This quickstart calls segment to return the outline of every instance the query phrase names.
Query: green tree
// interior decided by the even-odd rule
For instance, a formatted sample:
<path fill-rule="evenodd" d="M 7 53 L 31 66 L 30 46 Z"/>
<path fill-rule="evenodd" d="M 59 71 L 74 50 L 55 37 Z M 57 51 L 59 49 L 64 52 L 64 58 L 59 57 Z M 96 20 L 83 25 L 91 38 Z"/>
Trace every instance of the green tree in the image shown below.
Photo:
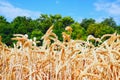
<path fill-rule="evenodd" d="M 36 37 L 38 41 L 39 39 L 40 41 L 41 36 L 43 36 L 52 24 L 53 26 L 54 24 L 53 32 L 58 35 L 59 40 L 62 40 L 62 32 L 66 32 L 65 30 L 66 26 L 71 26 L 73 30 L 72 34 L 71 35 L 72 38 L 75 39 L 86 39 L 87 35 L 91 34 L 95 36 L 96 37 L 100 37 L 105 34 L 110 33 L 114 33 L 116 30 L 119 34 L 120 32 L 120 26 L 117 26 L 117 25 L 113 18 L 107 18 L 100 23 L 95 23 L 95 20 L 91 18 L 87 19 L 88 18 L 83 19 L 81 23 L 76 22 L 69 16 L 62 17 L 60 14 L 50 15 L 45 14 L 41 14 L 40 17 L 34 20 L 33 20 L 29 17 L 23 16 L 19 16 L 13 19 L 13 21 L 9 23 L 10 22 L 7 22 L 5 18 L 2 16 L 0 16 L 0 36 L 2 36 L 2 41 L 8 45 L 11 45 L 12 43 L 11 39 L 13 34 L 28 34 L 30 38 Z"/>
<path fill-rule="evenodd" d="M 62 23 L 65 25 L 62 27 L 66 28 L 64 27 L 71 25 L 73 23 L 74 23 L 73 17 L 72 19 L 70 16 L 67 16 L 62 18 Z"/>
<path fill-rule="evenodd" d="M 120 33 L 120 26 L 118 26 L 114 29 L 116 30 L 119 35 Z"/>
<path fill-rule="evenodd" d="M 6 18 L 2 16 L 0 16 L 0 21 L 1 25 L 3 23 L 8 23 L 6 20 Z"/>
<path fill-rule="evenodd" d="M 39 27 L 44 35 L 45 32 L 46 34 L 46 32 L 51 25 L 55 25 L 54 26 L 53 32 L 55 32 L 59 38 L 59 40 L 62 40 L 62 32 L 64 31 L 65 27 L 72 24 L 73 22 L 74 24 L 74 20 L 70 17 L 69 16 L 63 17 L 59 14 L 53 15 L 41 14 L 41 15 L 37 20 L 38 24 L 39 22 Z"/>
<path fill-rule="evenodd" d="M 57 35 L 60 41 L 61 39 L 62 41 L 62 32 L 64 32 L 66 27 L 67 26 L 68 26 L 74 23 L 74 20 L 70 17 L 69 16 L 63 17 L 58 16 L 60 15 L 56 15 L 54 16 L 56 21 L 55 20 L 54 26 L 54 30 L 53 30 Z M 58 19 L 58 17 L 59 17 L 59 18 Z"/>
<path fill-rule="evenodd" d="M 86 17 L 85 20 L 84 18 L 80 24 L 83 28 L 85 28 L 86 31 L 87 29 L 90 24 L 94 24 L 95 22 L 95 20 L 91 18 L 87 19 Z"/>
<path fill-rule="evenodd" d="M 16 17 L 11 23 L 11 25 L 14 29 L 14 34 L 28 34 L 30 36 L 32 31 L 37 28 L 36 26 L 37 22 L 36 24 L 35 21 L 28 17 L 23 16 L 20 16 Z"/>
<path fill-rule="evenodd" d="M 105 25 L 107 25 L 114 28 L 118 26 L 117 25 L 113 18 L 111 17 L 109 18 L 105 18 L 101 23 Z"/>
<path fill-rule="evenodd" d="M 46 14 L 41 14 L 39 18 L 38 17 L 37 22 L 39 23 L 38 26 L 40 30 L 41 28 L 42 33 L 46 33 L 46 32 L 53 23 L 52 19 Z"/>
<path fill-rule="evenodd" d="M 89 25 L 88 30 L 87 28 L 87 33 L 88 35 L 92 35 L 96 37 L 100 37 L 105 34 L 110 34 L 115 32 L 114 28 L 111 27 L 107 25 L 104 25 L 100 23 L 97 23 Z"/>
<path fill-rule="evenodd" d="M 52 21 L 52 23 L 55 23 L 61 20 L 62 18 L 63 17 L 59 14 L 51 15 L 50 13 L 50 18 Z"/>
<path fill-rule="evenodd" d="M 79 23 L 75 22 L 77 23 L 73 23 L 71 26 L 73 30 L 72 33 L 71 37 L 74 39 L 81 39 L 85 40 L 86 38 L 86 33 L 84 28 L 79 25 Z"/>
<path fill-rule="evenodd" d="M 0 16 L 0 36 L 2 36 L 2 42 L 6 43 L 7 45 L 11 45 L 12 43 L 11 42 L 12 32 L 13 28 L 11 27 L 9 22 L 7 22 L 5 18 L 2 16 Z"/>
<path fill-rule="evenodd" d="M 43 35 L 43 34 L 40 30 L 36 29 L 34 30 L 33 30 L 31 34 L 31 38 L 32 38 L 36 37 L 36 41 L 37 39 L 39 41 Z"/>

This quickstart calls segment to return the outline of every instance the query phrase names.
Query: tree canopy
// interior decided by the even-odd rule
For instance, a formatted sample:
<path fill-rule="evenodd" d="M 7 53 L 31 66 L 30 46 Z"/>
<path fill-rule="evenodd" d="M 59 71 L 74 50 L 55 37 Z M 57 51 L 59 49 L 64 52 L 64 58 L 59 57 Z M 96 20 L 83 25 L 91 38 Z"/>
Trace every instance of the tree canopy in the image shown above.
<path fill-rule="evenodd" d="M 120 26 L 116 24 L 116 23 L 112 17 L 106 18 L 102 21 L 99 23 L 96 22 L 95 19 L 91 18 L 86 19 L 88 18 L 83 19 L 80 23 L 75 21 L 74 19 L 69 16 L 64 16 L 64 17 L 59 14 L 51 15 L 51 14 L 49 15 L 45 14 L 41 14 L 38 18 L 33 20 L 32 18 L 24 16 L 17 16 L 17 17 L 12 20 L 14 21 L 8 22 L 4 16 L 0 16 L 0 36 L 2 36 L 2 41 L 8 45 L 12 45 L 11 40 L 13 34 L 28 34 L 29 38 L 37 37 L 35 38 L 38 40 L 42 39 L 41 38 L 46 32 L 51 25 L 54 25 L 53 32 L 58 36 L 59 40 L 62 40 L 62 32 L 66 32 L 65 31 L 66 26 L 68 26 L 72 27 L 73 30 L 72 31 L 71 38 L 76 39 L 83 39 L 85 40 L 88 35 L 92 35 L 96 37 L 100 37 L 105 34 L 112 33 L 116 32 L 120 34 Z"/>

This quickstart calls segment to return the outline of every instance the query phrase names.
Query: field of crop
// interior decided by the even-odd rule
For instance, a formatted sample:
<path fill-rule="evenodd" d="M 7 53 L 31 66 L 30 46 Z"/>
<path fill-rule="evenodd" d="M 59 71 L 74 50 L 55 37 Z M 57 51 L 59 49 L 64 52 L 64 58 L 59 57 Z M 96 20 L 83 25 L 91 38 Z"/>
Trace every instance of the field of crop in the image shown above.
<path fill-rule="evenodd" d="M 100 38 L 96 38 L 92 36 L 93 35 L 88 36 L 87 41 L 77 40 L 72 40 L 68 34 L 64 33 L 63 34 L 63 41 L 59 41 L 57 36 L 52 31 L 53 26 L 52 28 L 51 26 L 48 31 L 46 33 L 42 38 L 43 39 L 42 46 L 36 46 L 36 43 L 40 43 L 34 39 L 28 39 L 27 35 L 18 34 L 14 34 L 15 37 L 11 39 L 13 40 L 17 40 L 17 43 L 13 45 L 15 46 L 12 48 L 7 46 L 1 42 L 0 43 L 0 80 L 120 80 L 120 35 L 116 34 L 117 33 L 112 34 L 108 34 L 104 35 Z M 99 45 L 95 46 L 92 42 L 92 40 L 93 42 Z M 66 29 L 69 30 L 69 29 L 70 28 Z"/>

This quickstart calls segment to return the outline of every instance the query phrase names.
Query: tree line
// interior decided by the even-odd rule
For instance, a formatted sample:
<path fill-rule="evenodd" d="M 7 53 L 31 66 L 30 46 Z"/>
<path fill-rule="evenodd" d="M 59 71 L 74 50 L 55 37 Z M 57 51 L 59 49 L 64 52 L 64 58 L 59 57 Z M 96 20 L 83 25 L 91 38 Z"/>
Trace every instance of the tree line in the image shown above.
<path fill-rule="evenodd" d="M 66 16 L 64 17 L 59 14 L 52 15 L 42 14 L 37 19 L 33 19 L 29 17 L 23 16 L 18 16 L 15 18 L 10 22 L 8 22 L 4 16 L 0 16 L 0 36 L 2 36 L 2 42 L 3 42 L 9 46 L 13 44 L 11 39 L 13 36 L 13 34 L 28 34 L 29 38 L 37 37 L 37 40 L 41 40 L 41 38 L 46 32 L 51 25 L 54 25 L 53 32 L 58 36 L 59 40 L 62 40 L 62 32 L 66 32 L 65 31 L 66 26 L 71 26 L 73 30 L 71 36 L 72 39 L 79 39 L 86 40 L 86 39 L 88 35 L 92 35 L 96 37 L 100 37 L 105 34 L 111 34 L 115 32 L 118 32 L 116 33 L 120 34 L 120 26 L 116 24 L 116 23 L 112 17 L 106 18 L 102 21 L 98 23 L 98 22 L 94 21 L 96 20 L 92 18 L 83 18 L 81 22 L 77 22 L 72 18 L 70 16 Z"/>

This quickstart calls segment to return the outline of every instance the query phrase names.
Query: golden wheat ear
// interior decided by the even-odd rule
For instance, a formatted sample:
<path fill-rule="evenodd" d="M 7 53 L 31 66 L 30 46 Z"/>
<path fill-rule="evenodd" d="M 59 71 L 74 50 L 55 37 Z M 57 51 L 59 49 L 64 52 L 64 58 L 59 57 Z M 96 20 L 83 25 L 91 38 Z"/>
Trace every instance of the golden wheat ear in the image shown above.
<path fill-rule="evenodd" d="M 6 46 L 2 45 L 0 45 L 0 80 L 120 80 L 120 35 L 116 34 L 108 34 L 102 35 L 104 36 L 100 38 L 96 38 L 92 35 L 88 36 L 87 41 L 79 40 L 70 40 L 70 35 L 64 32 L 62 33 L 63 37 L 63 41 L 60 41 L 55 33 L 53 33 L 53 26 L 51 26 L 43 37 L 42 36 L 43 41 L 43 45 L 40 46 L 36 46 L 36 39 L 28 39 L 27 35 L 18 34 L 14 34 L 14 38 L 11 39 L 13 40 L 17 40 L 17 43 L 14 45 L 15 47 L 10 48 Z M 90 45 L 89 40 L 91 40 L 100 41 L 105 38 L 106 38 L 99 46 L 93 46 L 92 42 Z M 69 32 L 73 30 L 69 26 L 65 29 L 69 31 Z M 106 37 L 110 36 L 107 39 Z M 1 37 L 0 40 L 1 42 Z M 23 46 L 18 46 L 21 45 Z"/>

